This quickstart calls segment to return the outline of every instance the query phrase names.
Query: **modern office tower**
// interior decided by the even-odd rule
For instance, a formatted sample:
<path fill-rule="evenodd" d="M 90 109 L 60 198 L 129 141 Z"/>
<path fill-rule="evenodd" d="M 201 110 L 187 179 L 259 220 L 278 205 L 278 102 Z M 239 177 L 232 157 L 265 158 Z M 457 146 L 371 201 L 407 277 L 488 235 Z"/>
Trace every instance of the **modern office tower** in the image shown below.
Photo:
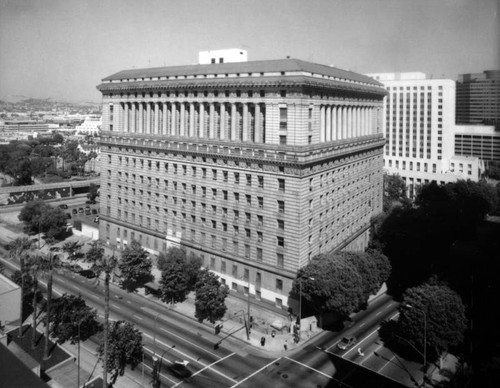
<path fill-rule="evenodd" d="M 470 179 L 475 180 L 479 179 L 480 163 L 477 157 L 461 158 L 452 164 L 451 160 L 454 156 L 455 106 L 455 81 L 446 79 L 427 79 L 425 73 L 415 73 L 393 73 L 371 74 L 369 75 L 384 84 L 389 94 L 384 102 L 385 114 L 385 133 L 386 143 L 384 153 L 384 167 L 390 173 L 397 173 L 404 179 L 408 187 L 410 197 L 414 197 L 416 188 L 421 185 L 433 181 L 440 183 L 454 182 L 458 179 Z M 454 167 L 462 164 L 462 169 Z"/>
<path fill-rule="evenodd" d="M 495 126 L 479 125 L 456 125 L 455 132 L 455 154 L 463 156 L 471 156 L 479 158 L 484 163 L 484 167 L 487 168 L 490 162 L 500 162 L 500 131 L 495 131 Z"/>
<path fill-rule="evenodd" d="M 497 131 L 500 127 L 500 70 L 494 71 L 484 71 L 483 73 L 471 74 L 463 74 L 458 76 L 458 80 L 456 86 L 456 121 L 460 124 L 483 124 L 496 126 Z"/>
<path fill-rule="evenodd" d="M 300 60 L 277 60 L 126 70 L 104 78 L 98 88 L 103 94 L 103 127 L 101 133 L 102 166 L 100 236 L 107 243 L 122 247 L 134 239 L 155 254 L 176 243 L 203 257 L 204 266 L 215 272 L 232 289 L 283 307 L 288 305 L 289 292 L 298 269 L 306 265 L 314 255 L 336 249 L 362 249 L 366 247 L 371 217 L 382 210 L 382 101 L 386 93 L 381 84 L 366 76 Z"/>

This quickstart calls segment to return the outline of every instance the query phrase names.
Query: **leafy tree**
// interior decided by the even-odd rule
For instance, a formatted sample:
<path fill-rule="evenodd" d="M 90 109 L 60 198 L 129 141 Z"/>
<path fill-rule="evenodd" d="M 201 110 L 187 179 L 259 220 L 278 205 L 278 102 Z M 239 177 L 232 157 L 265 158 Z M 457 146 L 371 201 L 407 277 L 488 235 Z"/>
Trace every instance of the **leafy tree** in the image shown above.
<path fill-rule="evenodd" d="M 152 268 L 152 262 L 147 253 L 138 241 L 132 240 L 129 246 L 124 249 L 121 255 L 122 256 L 118 266 L 121 272 L 120 286 L 129 292 L 133 292 L 139 287 L 143 287 L 148 282 L 152 280 L 151 270 Z"/>
<path fill-rule="evenodd" d="M 83 244 L 78 242 L 79 241 L 68 241 L 63 244 L 62 249 L 68 256 L 69 261 L 70 260 L 77 260 L 83 257 L 83 253 L 81 251 Z"/>
<path fill-rule="evenodd" d="M 28 237 L 17 238 L 8 245 L 9 259 L 19 260 L 20 264 L 20 271 L 15 273 L 14 275 L 18 273 L 20 276 L 20 281 L 15 282 L 21 286 L 20 311 L 20 318 L 19 337 L 23 336 L 22 335 L 23 307 L 23 302 L 30 285 L 27 281 L 27 275 L 25 267 L 25 263 L 29 256 L 32 249 L 33 245 L 32 241 Z"/>
<path fill-rule="evenodd" d="M 357 309 L 363 299 L 363 289 L 362 278 L 355 267 L 343 254 L 333 253 L 316 255 L 306 266 L 300 269 L 292 287 L 292 292 L 298 296 L 300 292 L 303 298 L 311 305 L 314 310 L 321 314 L 326 312 L 333 311 L 343 316 L 347 316 Z"/>
<path fill-rule="evenodd" d="M 411 202 L 407 196 L 407 188 L 405 182 L 399 174 L 390 174 L 384 173 L 384 186 L 383 207 L 383 211 L 386 212 L 390 210 L 394 206 L 398 205 L 409 206 Z"/>
<path fill-rule="evenodd" d="M 458 345 L 463 341 L 467 323 L 465 312 L 465 308 L 459 295 L 446 285 L 435 282 L 429 282 L 416 287 L 410 288 L 406 291 L 399 309 L 400 313 L 398 321 L 398 331 L 402 337 L 409 341 L 415 348 L 424 350 L 424 329 L 426 329 L 426 345 L 433 357 L 437 357 L 452 347 Z"/>
<path fill-rule="evenodd" d="M 93 183 L 91 183 L 89 187 L 89 193 L 87 194 L 87 198 L 92 201 L 96 201 L 95 200 L 98 195 L 99 186 Z"/>
<path fill-rule="evenodd" d="M 35 256 L 29 256 L 25 263 L 24 270 L 32 277 L 33 281 L 33 286 L 32 291 L 33 295 L 32 304 L 32 333 L 31 348 L 34 349 L 36 348 L 36 334 L 37 320 L 38 312 L 37 314 L 38 298 L 38 276 L 40 269 L 42 257 L 38 256 L 34 255 Z"/>
<path fill-rule="evenodd" d="M 113 322 L 113 324 L 109 331 L 109 354 L 104 369 L 111 373 L 111 386 L 115 383 L 118 376 L 123 376 L 127 363 L 133 369 L 139 364 L 142 359 L 143 350 L 142 337 L 142 333 L 129 322 L 121 321 Z M 99 356 L 102 358 L 104 353 L 104 344 L 101 344 L 98 349 Z"/>
<path fill-rule="evenodd" d="M 105 250 L 104 249 L 103 244 L 101 240 L 95 240 L 88 244 L 90 247 L 88 251 L 86 252 L 85 257 L 86 261 L 91 263 L 93 264 L 97 263 L 101 260 L 104 255 Z"/>
<path fill-rule="evenodd" d="M 45 323 L 50 330 L 51 336 L 57 338 L 57 343 L 62 344 L 69 340 L 73 345 L 79 340 L 84 341 L 101 330 L 102 326 L 98 321 L 97 310 L 93 309 L 87 305 L 85 301 L 80 295 L 76 296 L 71 294 L 64 294 L 59 298 L 55 299 L 51 310 L 47 315 L 49 325 L 45 319 Z"/>
<path fill-rule="evenodd" d="M 228 307 L 225 304 L 225 299 L 229 293 L 229 289 L 220 283 L 218 276 L 206 269 L 202 269 L 199 275 L 195 288 L 195 316 L 201 324 L 205 319 L 212 323 L 222 319 Z"/>
<path fill-rule="evenodd" d="M 42 200 L 36 200 L 27 203 L 23 208 L 18 216 L 19 220 L 26 224 L 26 229 L 32 233 L 44 232 L 48 238 L 53 238 L 58 237 L 64 234 L 66 230 L 66 217 L 64 211 L 59 208 L 55 208 L 46 203 Z"/>
<path fill-rule="evenodd" d="M 162 278 L 160 282 L 162 295 L 162 300 L 168 303 L 176 303 L 183 302 L 189 293 L 194 290 L 202 262 L 200 257 L 192 254 L 187 258 L 185 249 L 175 247 L 171 247 L 164 253 L 160 253 L 158 260 L 158 266 L 162 272 Z"/>
<path fill-rule="evenodd" d="M 391 272 L 391 265 L 388 257 L 383 254 L 380 250 L 373 249 L 369 249 L 365 252 L 369 255 L 371 261 L 375 264 L 378 277 L 379 287 L 385 282 L 389 279 Z"/>

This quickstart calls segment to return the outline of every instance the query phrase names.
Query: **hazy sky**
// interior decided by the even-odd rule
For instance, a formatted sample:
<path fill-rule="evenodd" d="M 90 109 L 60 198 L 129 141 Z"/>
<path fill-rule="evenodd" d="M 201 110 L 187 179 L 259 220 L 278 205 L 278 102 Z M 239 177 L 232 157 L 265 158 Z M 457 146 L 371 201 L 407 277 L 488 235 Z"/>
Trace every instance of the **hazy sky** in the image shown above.
<path fill-rule="evenodd" d="M 278 59 L 288 56 L 363 73 L 419 71 L 438 77 L 456 78 L 457 74 L 500 69 L 500 0 L 0 0 L 0 98 L 19 96 L 100 102 L 101 98 L 96 88 L 102 78 L 124 69 L 189 64 L 197 63 L 199 51 L 232 48 L 247 49 L 249 60 Z"/>

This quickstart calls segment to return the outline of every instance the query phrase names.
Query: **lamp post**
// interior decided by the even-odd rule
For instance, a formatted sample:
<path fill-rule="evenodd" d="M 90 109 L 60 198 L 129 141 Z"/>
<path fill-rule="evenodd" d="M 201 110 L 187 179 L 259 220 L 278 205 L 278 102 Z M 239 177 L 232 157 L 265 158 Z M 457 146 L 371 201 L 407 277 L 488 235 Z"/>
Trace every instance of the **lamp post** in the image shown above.
<path fill-rule="evenodd" d="M 249 333 L 250 335 L 250 332 L 248 324 L 246 319 L 244 310 L 242 310 L 235 313 L 233 314 L 235 315 L 241 312 L 244 320 L 245 329 L 246 329 L 247 340 L 250 340 Z"/>
<path fill-rule="evenodd" d="M 418 308 L 416 308 L 409 304 L 405 304 L 405 307 L 412 309 L 414 308 L 414 309 L 419 311 L 423 314 L 424 320 L 424 334 L 423 355 L 424 362 L 423 369 L 423 381 L 422 386 L 425 386 L 426 375 L 427 355 L 426 348 L 427 328 L 427 315 L 424 309 Z"/>

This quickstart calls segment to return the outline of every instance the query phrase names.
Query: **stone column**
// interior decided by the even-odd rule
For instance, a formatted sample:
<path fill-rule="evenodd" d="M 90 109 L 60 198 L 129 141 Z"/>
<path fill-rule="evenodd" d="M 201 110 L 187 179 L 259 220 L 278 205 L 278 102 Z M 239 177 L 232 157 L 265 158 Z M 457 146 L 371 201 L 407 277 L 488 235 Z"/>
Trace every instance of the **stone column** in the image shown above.
<path fill-rule="evenodd" d="M 178 135 L 176 124 L 176 104 L 177 103 L 173 102 L 170 104 L 171 112 L 171 128 L 170 133 L 173 137 L 174 136 Z"/>
<path fill-rule="evenodd" d="M 125 102 L 124 105 L 124 110 L 123 131 L 125 132 L 129 132 L 129 107 L 128 102 Z"/>
<path fill-rule="evenodd" d="M 152 103 L 148 102 L 146 104 L 146 124 L 145 128 L 144 133 L 151 133 L 151 104 Z"/>
<path fill-rule="evenodd" d="M 144 133 L 144 116 L 144 109 L 143 102 L 139 102 L 139 112 L 138 129 L 137 133 Z"/>
<path fill-rule="evenodd" d="M 168 128 L 168 111 L 167 104 L 168 103 L 164 102 L 162 104 L 162 133 L 164 136 L 168 134 L 167 130 Z"/>
<path fill-rule="evenodd" d="M 160 103 L 156 102 L 154 104 L 154 132 L 155 134 L 159 134 L 159 104 Z"/>
<path fill-rule="evenodd" d="M 199 106 L 199 135 L 198 133 L 199 138 L 204 138 L 206 137 L 205 130 L 205 103 L 201 102 L 198 106 Z"/>
<path fill-rule="evenodd" d="M 180 104 L 180 122 L 179 135 L 181 136 L 185 136 L 185 105 L 182 101 Z"/>
<path fill-rule="evenodd" d="M 337 133 L 337 106 L 333 105 L 331 111 L 332 111 L 331 124 L 332 122 L 331 138 L 333 141 L 338 140 Z"/>
<path fill-rule="evenodd" d="M 331 141 L 331 126 L 332 128 L 331 121 L 331 105 L 327 105 L 329 106 L 326 106 L 326 116 L 325 135 L 325 141 L 327 142 Z"/>
<path fill-rule="evenodd" d="M 322 105 L 320 108 L 320 141 L 321 143 L 325 141 L 325 106 Z"/>
<path fill-rule="evenodd" d="M 212 139 L 213 138 L 214 138 L 215 118 L 215 107 L 213 102 L 209 103 L 209 130 L 208 138 Z"/>
<path fill-rule="evenodd" d="M 247 103 L 243 103 L 243 114 L 242 133 L 242 139 L 243 141 L 247 141 L 249 140 L 248 121 L 248 115 L 249 117 L 248 110 L 248 105 Z"/>
<path fill-rule="evenodd" d="M 262 135 L 260 121 L 260 114 L 261 116 L 260 108 L 260 104 L 258 103 L 256 104 L 255 105 L 254 121 L 255 129 L 255 142 L 257 143 L 261 143 L 262 141 Z"/>
<path fill-rule="evenodd" d="M 231 130 L 230 139 L 233 140 L 237 140 L 237 132 L 236 134 L 237 126 L 237 112 L 236 105 L 235 103 L 231 103 L 231 122 L 230 126 Z"/>
<path fill-rule="evenodd" d="M 195 126 L 196 122 L 195 117 L 195 107 L 194 103 L 189 103 L 189 131 L 188 136 L 190 137 L 194 137 L 195 135 Z"/>
<path fill-rule="evenodd" d="M 219 124 L 215 123 L 214 130 L 214 138 L 223 140 L 226 139 L 227 129 L 226 117 L 228 116 L 227 112 L 226 105 L 225 103 L 220 103 L 219 106 Z"/>

